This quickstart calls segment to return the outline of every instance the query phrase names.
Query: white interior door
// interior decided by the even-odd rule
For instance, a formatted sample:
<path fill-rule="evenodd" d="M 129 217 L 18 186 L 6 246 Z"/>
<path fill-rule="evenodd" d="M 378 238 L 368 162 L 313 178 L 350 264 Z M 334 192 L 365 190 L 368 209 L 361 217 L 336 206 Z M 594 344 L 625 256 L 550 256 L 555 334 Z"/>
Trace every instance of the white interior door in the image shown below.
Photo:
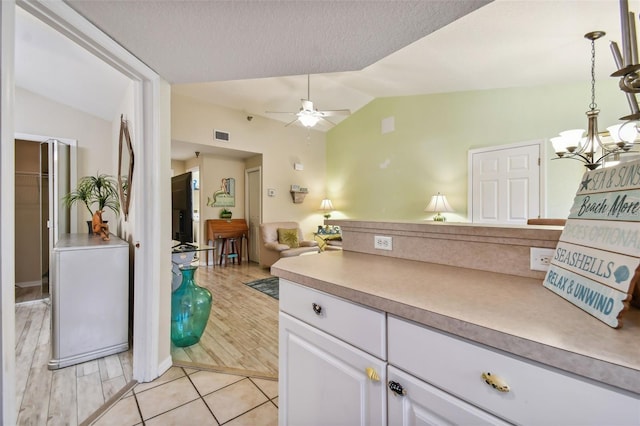
<path fill-rule="evenodd" d="M 261 166 L 246 170 L 247 194 L 247 212 L 246 216 L 248 221 L 249 235 L 248 260 L 251 259 L 255 261 L 259 261 L 259 252 L 258 247 L 259 241 L 258 234 L 262 216 L 261 193 Z"/>
<path fill-rule="evenodd" d="M 474 150 L 470 152 L 470 171 L 471 181 L 469 187 L 471 191 L 470 200 L 471 221 L 475 223 L 510 224 L 526 224 L 527 218 L 539 218 L 541 202 L 540 163 L 541 147 L 539 143 L 532 143 L 515 146 L 495 147 L 485 149 Z"/>

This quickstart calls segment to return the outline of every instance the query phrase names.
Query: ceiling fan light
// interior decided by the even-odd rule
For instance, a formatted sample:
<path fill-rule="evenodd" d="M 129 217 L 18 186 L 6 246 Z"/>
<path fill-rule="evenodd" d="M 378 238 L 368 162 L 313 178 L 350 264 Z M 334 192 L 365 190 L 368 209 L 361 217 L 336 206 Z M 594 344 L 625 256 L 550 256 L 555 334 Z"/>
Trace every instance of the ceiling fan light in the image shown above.
<path fill-rule="evenodd" d="M 298 115 L 298 118 L 301 124 L 306 127 L 311 127 L 315 126 L 318 122 L 319 121 L 319 117 L 315 116 L 316 115 L 308 114 L 303 112 Z"/>

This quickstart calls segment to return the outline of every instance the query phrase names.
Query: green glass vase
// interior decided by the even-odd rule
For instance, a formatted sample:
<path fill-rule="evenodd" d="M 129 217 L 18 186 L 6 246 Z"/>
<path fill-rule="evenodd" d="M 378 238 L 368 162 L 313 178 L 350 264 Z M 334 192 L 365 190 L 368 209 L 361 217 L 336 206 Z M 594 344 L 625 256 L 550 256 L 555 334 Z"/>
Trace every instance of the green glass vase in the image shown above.
<path fill-rule="evenodd" d="M 194 279 L 194 273 L 198 266 L 184 266 L 180 268 L 182 275 L 182 281 L 180 286 L 172 293 L 171 324 L 171 339 L 174 345 L 178 347 L 184 347 L 192 345 L 199 341 L 205 329 L 211 310 L 212 298 L 211 294 L 208 290 L 197 285 Z"/>

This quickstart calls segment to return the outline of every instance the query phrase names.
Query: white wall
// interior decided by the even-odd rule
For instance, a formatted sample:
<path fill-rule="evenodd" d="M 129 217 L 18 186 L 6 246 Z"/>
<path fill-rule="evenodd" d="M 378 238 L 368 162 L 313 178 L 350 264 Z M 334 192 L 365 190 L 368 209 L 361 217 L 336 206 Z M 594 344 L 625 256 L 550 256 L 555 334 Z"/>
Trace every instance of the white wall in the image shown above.
<path fill-rule="evenodd" d="M 263 176 L 263 222 L 270 222 L 284 220 L 293 220 L 299 222 L 306 236 L 310 235 L 324 219 L 319 209 L 320 203 L 325 194 L 325 172 L 326 168 L 325 137 L 324 133 L 303 128 L 296 125 L 284 127 L 284 123 L 256 116 L 250 122 L 246 118 L 246 113 L 209 104 L 174 94 L 172 98 L 172 140 L 209 145 L 262 154 Z M 310 190 L 303 204 L 293 204 L 289 191 L 291 184 L 297 184 Z M 213 129 L 230 132 L 230 142 L 213 141 Z M 202 173 L 210 173 L 201 168 L 201 186 L 219 186 L 219 177 L 212 183 Z M 236 208 L 232 209 L 235 217 L 244 217 L 244 208 L 238 209 L 238 202 L 244 204 L 244 195 L 236 203 Z M 244 191 L 244 175 L 236 178 L 236 191 Z M 304 171 L 295 171 L 292 165 L 296 162 L 304 164 Z M 266 192 L 269 187 L 276 190 L 276 197 L 267 197 Z M 201 190 L 203 200 L 213 194 Z M 208 217 L 201 216 L 201 222 Z M 216 208 L 214 214 L 220 209 Z"/>
<path fill-rule="evenodd" d="M 15 97 L 15 132 L 58 138 L 76 139 L 78 143 L 78 163 L 77 174 L 79 178 L 83 176 L 94 175 L 98 172 L 115 176 L 117 165 L 117 139 L 113 140 L 112 123 L 83 112 L 58 103 L 21 88 L 16 88 Z M 78 229 L 71 232 L 87 232 L 85 221 L 92 219 L 86 209 L 77 207 L 78 211 Z M 115 216 L 111 211 L 106 212 L 104 219 L 116 224 Z"/>

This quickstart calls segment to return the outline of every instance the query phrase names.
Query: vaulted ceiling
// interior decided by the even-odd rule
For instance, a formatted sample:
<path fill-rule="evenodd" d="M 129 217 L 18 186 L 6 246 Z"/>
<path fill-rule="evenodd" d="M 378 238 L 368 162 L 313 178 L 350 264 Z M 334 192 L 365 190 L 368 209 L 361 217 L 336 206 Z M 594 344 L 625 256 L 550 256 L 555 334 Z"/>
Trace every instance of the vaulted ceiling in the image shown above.
<path fill-rule="evenodd" d="M 606 79 L 615 68 L 608 47 L 608 40 L 621 40 L 617 0 L 498 0 L 488 3 L 482 0 L 375 1 L 363 0 L 341 1 L 285 1 L 265 0 L 251 1 L 65 0 L 68 4 L 112 37 L 171 83 L 174 92 L 249 113 L 287 121 L 290 117 L 270 116 L 265 111 L 297 111 L 307 92 L 306 73 L 311 74 L 311 97 L 318 109 L 348 108 L 354 111 L 379 97 L 566 83 L 589 80 L 590 44 L 582 35 L 593 30 L 607 31 L 607 37 L 597 43 L 597 79 Z M 111 77 L 104 78 L 87 64 L 74 62 L 75 56 L 54 61 L 44 53 L 59 53 L 63 47 L 47 45 L 45 38 L 37 40 L 18 34 L 17 43 L 39 43 L 44 62 L 38 64 L 30 53 L 32 73 L 21 72 L 18 59 L 16 74 L 20 85 L 38 87 L 28 81 L 46 76 L 47 81 L 82 78 L 66 67 L 84 70 L 100 78 L 101 85 L 106 88 Z M 98 93 L 93 102 L 106 107 L 109 96 Z M 640 11 L 640 0 L 631 0 L 631 10 Z"/>

